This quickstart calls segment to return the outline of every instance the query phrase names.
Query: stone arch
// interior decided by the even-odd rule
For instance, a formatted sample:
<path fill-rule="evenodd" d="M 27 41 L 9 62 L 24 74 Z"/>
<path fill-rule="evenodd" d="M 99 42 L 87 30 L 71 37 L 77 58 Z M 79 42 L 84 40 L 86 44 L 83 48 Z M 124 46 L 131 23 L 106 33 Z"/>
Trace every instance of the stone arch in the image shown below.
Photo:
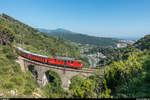
<path fill-rule="evenodd" d="M 28 71 L 30 71 L 36 80 L 37 78 L 38 80 L 38 73 L 36 69 L 35 71 L 35 66 L 33 65 L 28 65 Z"/>
<path fill-rule="evenodd" d="M 53 70 L 47 70 L 46 72 L 45 70 L 45 75 L 48 83 L 49 82 L 54 82 L 55 78 L 59 78 L 61 82 L 60 86 L 62 83 L 62 81 L 60 76 L 59 73 Z M 49 74 L 51 71 L 51 75 Z M 54 75 L 53 76 L 53 74 L 54 74 Z"/>

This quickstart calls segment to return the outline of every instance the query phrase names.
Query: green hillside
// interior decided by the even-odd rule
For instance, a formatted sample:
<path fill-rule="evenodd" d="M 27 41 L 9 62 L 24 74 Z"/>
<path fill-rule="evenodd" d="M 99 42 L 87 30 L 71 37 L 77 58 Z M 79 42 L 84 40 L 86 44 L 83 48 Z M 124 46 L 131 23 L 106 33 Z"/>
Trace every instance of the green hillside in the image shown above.
<path fill-rule="evenodd" d="M 91 36 L 83 34 L 72 32 L 60 29 L 53 30 L 49 31 L 51 30 L 42 29 L 38 28 L 38 29 L 40 32 L 44 32 L 49 35 L 54 36 L 56 36 L 63 39 L 69 40 L 73 42 L 84 44 L 94 45 L 99 46 L 105 46 L 116 47 L 117 45 L 117 43 L 123 43 L 119 40 L 121 39 L 110 38 L 100 37 Z"/>
<path fill-rule="evenodd" d="M 20 66 L 15 61 L 17 57 L 15 46 L 19 46 L 23 48 L 32 52 L 49 56 L 63 56 L 72 57 L 78 59 L 85 59 L 81 57 L 80 56 L 78 48 L 72 45 L 68 42 L 63 40 L 61 40 L 52 36 L 48 36 L 42 33 L 36 32 L 38 31 L 29 26 L 20 22 L 21 21 L 16 20 L 13 18 L 5 14 L 1 14 L 3 15 L 0 15 L 0 93 L 1 97 L 23 97 L 27 98 L 31 97 L 35 97 L 34 93 L 38 93 L 41 97 L 46 97 L 50 94 L 44 93 L 47 91 L 47 87 L 46 89 L 41 89 L 32 75 L 31 72 L 27 71 L 24 74 L 21 70 Z M 57 90 L 56 95 L 57 93 L 59 91 L 57 88 L 61 89 L 60 87 L 61 83 L 57 86 L 52 86 L 54 87 L 52 92 L 50 93 L 55 93 L 54 90 Z M 55 84 L 56 83 L 52 83 L 52 85 Z M 16 92 L 15 93 L 15 94 L 12 93 Z M 63 94 L 63 89 L 62 92 Z"/>
<path fill-rule="evenodd" d="M 100 60 L 98 63 L 98 65 L 99 67 L 108 65 L 112 63 L 114 61 L 124 60 L 128 58 L 129 56 L 129 54 L 128 53 L 142 50 L 146 49 L 150 50 L 150 35 L 148 35 L 144 36 L 144 37 L 140 39 L 132 45 L 130 45 L 124 48 L 119 48 L 103 47 L 99 46 L 101 47 L 95 47 L 91 48 L 86 52 L 83 53 L 88 54 L 94 54 L 98 52 L 103 54 L 103 55 L 107 57 L 103 58 L 99 58 Z"/>
<path fill-rule="evenodd" d="M 50 71 L 49 75 L 54 78 L 43 88 L 40 88 L 36 81 L 32 75 L 29 71 L 22 72 L 20 66 L 15 61 L 17 57 L 16 50 L 14 46 L 20 46 L 29 51 L 50 56 L 65 56 L 77 58 L 82 59 L 86 61 L 85 59 L 80 57 L 78 48 L 72 45 L 67 41 L 51 36 L 48 36 L 43 33 L 41 33 L 29 26 L 24 24 L 5 14 L 1 14 L 0 17 L 0 97 L 6 97 L 11 98 L 13 97 L 30 98 L 38 97 L 34 94 L 37 93 L 41 96 L 39 97 L 56 98 L 150 98 L 150 89 L 149 91 L 150 85 L 149 86 L 150 79 L 150 53 L 149 49 L 150 45 L 149 35 L 148 35 L 141 39 L 136 42 L 133 46 L 129 46 L 125 48 L 118 49 L 102 48 L 95 48 L 89 52 L 93 53 L 95 51 L 99 51 L 110 57 L 104 60 L 108 63 L 104 65 L 105 69 L 104 74 L 100 69 L 92 75 L 88 77 L 78 75 L 73 77 L 70 85 L 69 90 L 63 90 L 61 86 L 61 81 L 59 76 L 56 72 Z"/>
<path fill-rule="evenodd" d="M 134 46 L 142 50 L 147 49 L 149 49 L 150 51 L 150 35 L 147 35 L 145 36 L 139 40 L 134 44 Z"/>
<path fill-rule="evenodd" d="M 108 57 L 102 60 L 104 61 L 100 64 L 106 66 L 105 69 L 105 71 L 103 76 L 100 81 L 100 76 L 98 75 L 92 78 L 95 79 L 97 88 L 96 89 L 98 95 L 99 93 L 98 97 L 107 98 L 149 98 L 150 96 L 150 92 L 149 87 L 150 87 L 149 83 L 150 71 L 150 50 L 149 52 L 150 43 L 149 45 L 150 40 L 149 35 L 147 35 L 136 42 L 133 46 L 129 46 L 125 48 L 117 49 L 100 47 L 98 48 L 99 47 L 90 50 L 89 52 L 92 53 L 97 52 L 101 52 Z"/>
<path fill-rule="evenodd" d="M 50 56 L 65 56 L 69 57 L 80 58 L 79 52 L 78 48 L 71 45 L 65 41 L 58 38 L 56 38 L 52 36 L 48 36 L 42 33 L 40 33 L 36 30 L 31 27 L 20 22 L 5 14 L 1 14 L 3 15 L 0 15 L 0 26 L 2 31 L 7 31 L 4 29 L 7 29 L 9 34 L 12 35 L 13 35 L 13 40 L 11 37 L 11 42 L 14 41 L 13 44 L 23 47 L 23 48 L 32 52 L 33 52 Z M 6 42 L 8 41 L 4 42 L 2 43 L 4 44 L 8 43 Z"/>
<path fill-rule="evenodd" d="M 88 50 L 90 51 L 84 53 L 87 54 L 94 54 L 98 52 L 103 54 L 105 57 L 106 58 L 98 58 L 99 60 L 98 65 L 96 66 L 100 67 L 105 66 L 110 64 L 114 61 L 117 61 L 127 59 L 129 55 L 128 53 L 136 51 L 141 51 L 139 49 L 135 47 L 130 45 L 131 46 L 128 46 L 124 48 L 119 48 L 115 49 L 117 48 L 105 47 L 95 47 Z"/>
<path fill-rule="evenodd" d="M 39 88 L 39 86 L 36 81 L 36 79 L 35 81 L 31 75 L 31 73 L 27 71 L 28 72 L 24 73 L 22 72 L 20 67 L 19 64 L 18 64 L 13 60 L 15 60 L 17 56 L 14 52 L 14 48 L 8 46 L 4 46 L 0 45 L 0 94 L 4 94 L 1 96 L 6 98 L 15 97 L 35 97 L 31 94 Z M 11 93 L 11 91 L 15 91 L 15 94 Z"/>

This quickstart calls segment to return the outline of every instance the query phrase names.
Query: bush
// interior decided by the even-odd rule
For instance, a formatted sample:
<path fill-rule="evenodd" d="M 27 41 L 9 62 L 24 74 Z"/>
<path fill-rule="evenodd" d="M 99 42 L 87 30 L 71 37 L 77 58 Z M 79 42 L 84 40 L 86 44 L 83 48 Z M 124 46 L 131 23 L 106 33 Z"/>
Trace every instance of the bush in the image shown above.
<path fill-rule="evenodd" d="M 55 97 L 56 96 L 57 97 L 63 94 L 64 92 L 61 86 L 62 82 L 61 84 L 61 80 L 59 76 L 56 72 L 52 71 L 48 71 L 50 72 L 48 73 L 50 78 L 49 81 L 48 85 L 47 83 L 46 85 L 43 89 L 44 95 L 47 97 Z"/>
<path fill-rule="evenodd" d="M 14 72 L 21 72 L 21 67 L 20 69 L 19 65 L 15 64 L 13 66 L 12 64 L 12 69 L 13 67 Z"/>
<path fill-rule="evenodd" d="M 139 52 L 137 53 L 133 54 L 135 55 L 130 55 L 128 59 L 128 60 L 121 61 L 117 62 L 113 62 L 110 66 L 107 66 L 105 72 L 104 76 L 106 80 L 106 82 L 108 86 L 108 88 L 113 89 L 111 90 L 116 90 L 114 89 L 122 84 L 124 84 L 128 82 L 130 78 L 134 77 L 138 74 L 137 73 L 141 72 L 142 68 L 142 65 L 144 57 L 143 57 L 139 55 L 143 54 L 143 52 Z"/>
<path fill-rule="evenodd" d="M 15 77 L 13 77 L 9 80 L 14 83 L 18 86 L 20 86 L 21 85 L 23 80 L 19 78 Z"/>
<path fill-rule="evenodd" d="M 148 92 L 147 88 L 150 87 L 150 85 L 146 83 L 150 80 L 146 80 L 149 75 L 148 73 L 150 72 L 150 56 L 147 55 L 150 54 L 146 51 L 141 51 L 143 52 L 138 52 L 130 53 L 128 59 L 126 60 L 117 62 L 113 62 L 110 66 L 107 66 L 105 71 L 104 78 L 106 82 L 103 83 L 103 87 L 107 86 L 109 88 L 104 88 L 103 92 L 101 93 L 100 97 L 109 97 L 110 92 L 109 89 L 114 92 L 110 93 L 115 97 L 125 97 L 123 98 L 130 97 L 134 97 L 132 98 L 139 97 L 148 97 L 148 93 L 146 93 L 147 92 Z M 143 95 L 138 96 L 137 93 L 138 95 L 140 91 L 141 91 L 146 92 L 142 94 Z M 137 88 L 138 87 L 140 88 Z"/>
<path fill-rule="evenodd" d="M 11 52 L 10 52 L 6 54 L 6 57 L 11 60 L 13 60 L 17 58 L 15 54 Z"/>
<path fill-rule="evenodd" d="M 2 48 L 3 53 L 7 53 L 11 51 L 10 49 L 11 48 L 7 46 L 3 46 L 3 50 Z"/>
<path fill-rule="evenodd" d="M 111 90 L 107 88 L 106 80 L 105 79 L 103 80 L 104 92 L 103 92 L 98 96 L 101 98 L 112 98 L 114 97 L 110 95 L 111 91 Z"/>
<path fill-rule="evenodd" d="M 53 85 L 54 87 L 58 87 L 56 88 L 60 89 L 61 85 L 62 84 L 61 79 L 57 73 L 53 71 L 49 71 L 49 75 L 51 79 L 52 78 L 50 81 L 52 86 Z"/>
<path fill-rule="evenodd" d="M 87 80 L 82 81 L 81 85 L 79 86 L 74 90 L 73 91 L 73 97 L 78 98 L 90 98 L 95 97 L 94 88 L 94 84 L 91 80 L 85 79 Z"/>
<path fill-rule="evenodd" d="M 32 89 L 28 88 L 26 88 L 24 92 L 23 91 L 24 95 L 32 95 Z"/>
<path fill-rule="evenodd" d="M 81 85 L 83 79 L 79 76 L 74 76 L 73 78 L 72 76 L 70 87 L 69 85 L 69 89 L 75 89 L 79 86 Z"/>
<path fill-rule="evenodd" d="M 2 86 L 4 89 L 13 89 L 14 88 L 14 84 L 11 82 L 7 82 L 9 83 L 3 83 Z"/>
<path fill-rule="evenodd" d="M 51 84 L 48 83 L 48 85 L 47 83 L 43 90 L 45 96 L 49 98 L 51 93 L 53 93 L 52 87 Z"/>

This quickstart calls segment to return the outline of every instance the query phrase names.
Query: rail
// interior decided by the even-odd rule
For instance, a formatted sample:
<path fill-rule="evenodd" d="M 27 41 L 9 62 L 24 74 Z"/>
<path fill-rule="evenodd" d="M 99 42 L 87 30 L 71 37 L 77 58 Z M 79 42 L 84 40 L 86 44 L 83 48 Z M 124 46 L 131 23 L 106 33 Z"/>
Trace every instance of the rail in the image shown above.
<path fill-rule="evenodd" d="M 68 68 L 60 67 L 52 65 L 44 64 L 39 62 L 33 61 L 23 57 L 20 56 L 17 58 L 25 60 L 32 63 L 46 67 L 50 67 L 51 68 L 63 70 L 68 71 L 73 71 L 87 73 L 92 73 L 96 71 L 96 69 L 91 69 L 87 68 L 77 69 Z"/>

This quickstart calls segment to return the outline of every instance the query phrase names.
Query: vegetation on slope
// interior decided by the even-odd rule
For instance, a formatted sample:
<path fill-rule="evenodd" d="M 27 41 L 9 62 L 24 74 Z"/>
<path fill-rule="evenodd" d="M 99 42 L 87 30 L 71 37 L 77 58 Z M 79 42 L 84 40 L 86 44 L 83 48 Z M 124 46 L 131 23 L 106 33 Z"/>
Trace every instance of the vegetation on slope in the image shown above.
<path fill-rule="evenodd" d="M 110 65 L 105 68 L 105 71 L 103 75 L 101 72 L 94 73 L 96 74 L 94 75 L 89 77 L 94 83 L 95 84 L 94 91 L 96 95 L 96 97 L 105 98 L 136 98 L 143 97 L 141 98 L 149 97 L 149 95 L 150 91 L 148 89 L 150 85 L 149 84 L 149 79 L 150 75 L 149 71 L 150 57 L 150 51 L 149 53 L 146 49 L 145 51 L 131 52 L 130 51 L 129 56 L 126 60 L 122 60 L 115 62 L 111 63 Z M 95 97 L 94 95 L 91 97 Z"/>
<path fill-rule="evenodd" d="M 38 32 L 34 29 L 29 26 L 22 23 L 5 14 L 3 14 L 0 16 L 0 20 L 1 26 L 0 26 L 1 28 L 2 26 L 1 31 L 3 31 L 6 29 L 10 31 L 6 32 L 2 32 L 1 35 L 3 35 L 2 33 L 8 33 L 13 34 L 14 38 L 13 40 L 14 40 L 15 45 L 17 45 L 21 46 L 26 49 L 33 52 L 42 54 L 52 56 L 65 56 L 69 57 L 80 58 L 79 51 L 77 47 L 74 47 L 70 45 L 71 44 L 65 42 L 64 40 L 60 40 L 59 38 L 56 38 L 52 36 L 48 36 L 42 33 Z M 2 42 L 0 42 L 0 43 L 4 43 Z M 2 36 L 1 38 L 3 38 Z"/>
<path fill-rule="evenodd" d="M 105 46 L 114 47 L 118 46 L 115 44 L 120 43 L 121 43 L 120 40 L 120 39 L 111 38 L 99 37 L 91 36 L 83 34 L 71 32 L 70 31 L 66 31 L 62 32 L 64 31 L 59 31 L 59 29 L 55 31 L 51 31 L 47 30 L 47 31 L 43 29 L 37 29 L 41 32 L 44 32 L 49 35 L 54 36 L 56 36 L 62 39 L 70 40 L 70 41 L 78 43 L 85 44 L 100 46 Z"/>
<path fill-rule="evenodd" d="M 0 15 L 0 62 L 0 75 L 1 73 L 0 80 L 1 81 L 0 88 L 0 93 L 4 94 L 3 97 L 34 97 L 33 93 L 39 88 L 39 87 L 36 81 L 32 75 L 29 71 L 26 71 L 26 73 L 21 72 L 20 66 L 15 62 L 17 55 L 15 50 L 14 45 L 19 46 L 27 50 L 40 54 L 51 56 L 65 56 L 72 57 L 78 59 L 84 59 L 80 56 L 78 48 L 73 46 L 69 43 L 65 41 L 58 38 L 56 38 L 52 36 L 48 36 L 42 33 L 36 32 L 38 31 L 34 29 L 29 26 L 22 23 L 5 14 L 1 14 L 3 15 Z M 54 96 L 51 94 L 51 96 L 49 97 L 61 97 L 67 93 L 63 91 L 63 88 L 61 91 L 61 83 L 58 82 L 60 81 L 55 81 L 50 84 L 51 83 L 49 83 L 45 90 L 41 89 L 38 91 L 41 91 L 43 97 L 47 97 L 47 93 L 48 89 L 51 89 L 52 92 L 48 92 L 49 93 L 51 93 L 56 94 Z M 17 91 L 15 96 L 10 93 L 13 89 L 13 93 L 15 91 Z M 58 76 L 54 77 L 57 78 Z M 47 87 L 51 87 L 50 88 L 47 88 Z M 61 94 L 63 95 L 58 95 Z"/>
<path fill-rule="evenodd" d="M 104 47 L 100 46 L 102 47 L 95 47 L 91 48 L 86 52 L 83 53 L 88 54 L 94 54 L 98 52 L 103 54 L 105 57 L 106 58 L 100 57 L 99 59 L 100 61 L 98 63 L 98 67 L 105 66 L 110 64 L 114 61 L 118 61 L 127 59 L 129 57 L 129 53 L 132 52 L 134 52 L 146 49 L 150 50 L 150 35 L 146 35 L 146 36 L 142 38 L 136 42 L 135 43 L 135 44 L 127 46 L 128 47 L 122 48 L 118 48 Z"/>
<path fill-rule="evenodd" d="M 133 46 L 128 46 L 124 48 L 117 48 L 119 49 L 108 47 L 97 47 L 89 49 L 89 51 L 84 53 L 87 54 L 93 54 L 98 52 L 103 54 L 105 57 L 105 58 L 100 57 L 99 60 L 101 61 L 99 61 L 97 66 L 100 67 L 105 66 L 110 64 L 114 61 L 118 61 L 127 59 L 129 56 L 129 54 L 130 52 L 141 51 Z"/>
<path fill-rule="evenodd" d="M 125 98 L 132 97 L 144 97 L 142 98 L 149 97 L 150 90 L 149 92 L 148 88 L 150 87 L 149 83 L 150 73 L 150 54 L 147 50 L 141 51 L 133 46 L 129 46 L 128 48 L 122 49 L 113 50 L 109 49 L 97 49 L 106 54 L 111 54 L 110 58 L 114 56 L 109 64 L 110 65 L 106 67 L 104 75 L 100 70 L 90 77 L 84 78 L 76 76 L 71 80 L 71 84 L 69 90 L 64 91 L 61 86 L 61 81 L 58 75 L 53 72 L 49 72 L 51 79 L 44 89 L 40 89 L 42 93 L 42 97 L 51 97 L 55 98 L 59 97 L 72 98 L 91 98 L 95 97 L 108 98 L 116 98 L 121 97 Z M 74 57 L 79 56 L 77 51 L 76 53 L 77 48 L 72 48 L 67 42 L 67 44 L 62 40 L 40 33 L 28 26 L 15 20 L 8 16 L 4 14 L 0 16 L 0 56 L 0 93 L 4 93 L 4 97 L 33 97 L 33 92 L 37 90 L 39 87 L 37 83 L 34 79 L 29 71 L 22 73 L 20 68 L 18 64 L 14 61 L 17 56 L 13 47 L 14 43 L 16 45 L 24 44 L 23 47 L 27 50 L 33 51 L 41 54 L 45 54 L 54 56 L 63 55 L 56 46 L 60 47 L 64 48 L 64 52 L 69 54 L 67 56 Z M 146 38 L 138 41 L 136 47 L 138 47 L 142 50 L 144 49 L 149 49 L 149 39 L 147 35 Z M 12 90 L 17 90 L 16 95 L 13 95 L 9 92 Z M 115 62 L 114 61 L 114 59 L 118 60 Z M 22 39 L 22 36 L 26 38 Z M 121 52 L 118 55 L 117 52 Z"/>
<path fill-rule="evenodd" d="M 150 50 L 150 35 L 147 35 L 145 36 L 139 40 L 134 44 L 134 46 L 142 50 L 146 49 Z"/>
<path fill-rule="evenodd" d="M 36 81 L 37 80 L 33 80 L 33 77 L 32 77 L 30 72 L 27 71 L 26 73 L 22 73 L 20 66 L 13 60 L 15 60 L 17 56 L 14 52 L 14 49 L 12 47 L 8 46 L 4 46 L 0 45 L 0 93 L 4 94 L 3 97 L 33 97 L 32 92 L 36 90 L 39 86 Z M 14 94 L 11 93 L 11 91 L 16 91 L 16 93 Z"/>
<path fill-rule="evenodd" d="M 13 18 L 5 14 L 1 14 L 3 15 L 0 15 L 0 24 L 1 22 L 0 29 L 1 33 L 0 36 L 0 40 L 3 40 L 1 41 L 0 42 L 2 44 L 6 44 L 9 38 L 11 43 L 12 41 L 14 45 L 19 46 L 25 49 L 26 50 L 39 54 L 45 55 L 53 57 L 54 56 L 68 57 L 75 58 L 84 62 L 85 67 L 88 67 L 88 61 L 83 59 L 86 59 L 80 56 L 79 48 L 77 46 L 73 45 L 70 43 L 59 38 L 51 36 L 46 35 L 43 33 L 39 32 L 33 28 L 27 25 L 20 22 L 21 21 L 16 20 Z M 4 37 L 5 35 L 6 39 Z M 6 41 L 3 41 L 4 40 Z"/>
<path fill-rule="evenodd" d="M 65 93 L 65 92 L 62 88 L 61 86 L 62 82 L 59 76 L 56 72 L 51 71 L 47 72 L 49 73 L 49 77 L 50 77 L 48 84 L 46 84 L 46 85 L 42 90 L 44 95 L 42 96 L 49 98 L 63 97 Z"/>
<path fill-rule="evenodd" d="M 115 57 L 117 58 L 116 61 L 113 59 L 111 59 L 111 61 L 105 69 L 105 72 L 103 77 L 99 77 L 102 75 L 97 75 L 101 73 L 98 73 L 92 77 L 93 81 L 95 81 L 95 85 L 96 87 L 95 92 L 97 96 L 97 97 L 108 98 L 138 98 L 140 97 L 145 98 L 149 97 L 150 90 L 149 92 L 148 88 L 150 87 L 149 83 L 150 71 L 149 72 L 150 66 L 150 54 L 149 49 L 150 45 L 148 44 L 150 40 L 148 39 L 149 35 L 147 35 L 136 43 L 136 48 L 135 45 L 126 47 L 127 48 L 118 49 L 114 50 L 114 49 L 103 48 L 97 49 L 95 50 L 100 51 L 106 55 L 110 55 L 111 58 Z M 93 52 L 95 52 L 94 49 Z M 115 56 L 119 55 L 118 56 L 118 57 Z M 120 53 L 117 52 L 119 51 Z M 119 57 L 120 55 L 120 59 Z"/>
<path fill-rule="evenodd" d="M 150 53 L 145 50 L 146 51 L 134 53 L 127 59 L 128 60 L 116 62 L 112 63 L 108 68 L 107 66 L 104 76 L 105 77 L 104 79 L 106 82 L 108 88 L 111 89 L 112 93 L 111 94 L 115 96 L 113 97 L 135 97 L 133 98 L 142 97 L 149 97 L 149 90 L 147 90 L 147 86 L 148 88 L 150 85 L 146 85 L 148 86 L 144 85 L 149 83 L 149 80 L 148 82 L 147 77 L 149 77 L 149 67 L 150 59 L 149 61 Z M 143 92 L 146 91 L 147 93 Z"/>

